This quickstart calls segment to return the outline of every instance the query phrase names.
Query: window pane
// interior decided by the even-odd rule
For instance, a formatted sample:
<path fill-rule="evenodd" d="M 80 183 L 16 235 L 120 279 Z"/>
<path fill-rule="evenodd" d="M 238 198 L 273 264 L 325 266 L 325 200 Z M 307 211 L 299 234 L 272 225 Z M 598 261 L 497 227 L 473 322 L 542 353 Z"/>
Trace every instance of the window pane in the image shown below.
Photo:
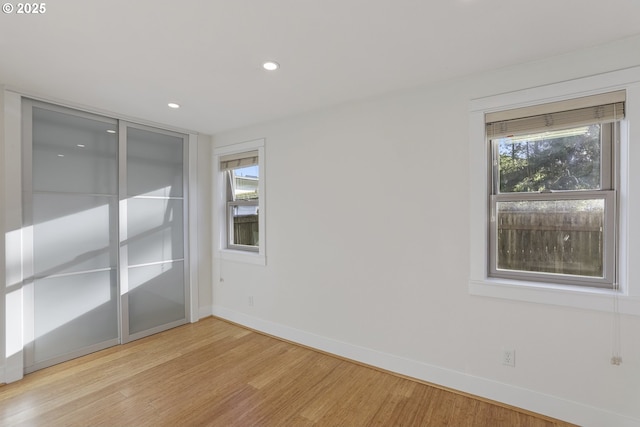
<path fill-rule="evenodd" d="M 588 190 L 601 189 L 601 126 L 597 124 L 558 131 L 497 139 L 497 154 L 499 158 L 499 193 L 522 192 L 538 192 L 548 190 Z"/>
<path fill-rule="evenodd" d="M 233 200 L 251 200 L 258 199 L 259 166 L 256 165 L 247 167 L 235 169 L 232 170 L 234 196 Z"/>
<path fill-rule="evenodd" d="M 584 200 L 539 201 L 512 201 L 496 203 L 497 220 L 497 269 L 512 270 L 598 277 L 603 277 L 603 268 L 605 203 L 605 199 L 588 199 Z"/>
<path fill-rule="evenodd" d="M 238 245 L 254 246 L 257 247 L 259 243 L 259 219 L 258 206 L 257 205 L 235 205 L 231 206 L 231 212 L 233 220 L 233 234 L 231 244 Z"/>

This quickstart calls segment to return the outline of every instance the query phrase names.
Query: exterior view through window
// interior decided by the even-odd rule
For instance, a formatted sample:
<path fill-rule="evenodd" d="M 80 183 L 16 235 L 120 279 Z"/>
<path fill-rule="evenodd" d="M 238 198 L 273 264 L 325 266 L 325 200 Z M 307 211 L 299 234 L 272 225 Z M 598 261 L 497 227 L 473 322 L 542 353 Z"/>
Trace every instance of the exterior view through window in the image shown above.
<path fill-rule="evenodd" d="M 614 113 L 611 119 L 602 119 L 602 113 L 592 107 L 577 111 L 563 111 L 555 115 L 549 114 L 487 124 L 487 133 L 490 140 L 492 168 L 490 214 L 490 275 L 498 277 L 586 286 L 614 288 L 615 276 L 616 220 L 616 139 L 619 115 Z M 578 125 L 552 125 L 562 121 L 563 115 L 580 116 Z M 624 103 L 617 106 L 622 113 Z M 588 117 L 587 124 L 582 116 Z"/>
<path fill-rule="evenodd" d="M 230 169 L 227 171 L 228 177 L 228 235 L 229 239 L 228 244 L 230 248 L 257 251 L 259 242 L 259 196 L 258 192 L 259 172 L 259 168 L 257 164 L 252 166 Z"/>
<path fill-rule="evenodd" d="M 558 198 L 549 199 L 548 194 L 554 191 L 575 192 L 582 190 L 601 190 L 601 153 L 600 124 L 543 135 L 539 134 L 523 138 L 504 138 L 497 141 L 500 194 L 514 195 L 518 193 L 535 194 L 533 198 L 519 195 L 516 200 L 496 201 L 497 239 L 497 269 L 531 271 L 599 277 L 603 276 L 603 237 L 605 213 L 604 198 L 588 198 L 566 199 L 567 194 L 560 194 Z"/>

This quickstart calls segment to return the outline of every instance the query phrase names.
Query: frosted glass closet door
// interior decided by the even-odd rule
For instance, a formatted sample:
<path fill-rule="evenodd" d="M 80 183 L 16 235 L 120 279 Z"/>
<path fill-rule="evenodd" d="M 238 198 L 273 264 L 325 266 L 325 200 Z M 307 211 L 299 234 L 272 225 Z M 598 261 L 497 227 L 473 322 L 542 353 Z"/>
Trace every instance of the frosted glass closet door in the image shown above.
<path fill-rule="evenodd" d="M 25 247 L 33 262 L 26 266 L 27 287 L 32 315 L 26 335 L 29 339 L 26 348 L 26 370 L 31 371 L 118 343 L 117 240 L 117 152 L 116 121 L 43 104 L 24 101 L 25 129 L 25 224 L 27 228 Z"/>
<path fill-rule="evenodd" d="M 127 312 L 126 327 L 122 337 L 126 341 L 148 335 L 186 322 L 185 234 L 184 217 L 185 202 L 184 193 L 184 178 L 185 140 L 183 136 L 149 129 L 128 126 L 126 132 L 126 195 L 124 219 L 126 226 L 121 234 L 123 238 L 121 256 L 126 283 L 123 296 L 123 307 Z"/>

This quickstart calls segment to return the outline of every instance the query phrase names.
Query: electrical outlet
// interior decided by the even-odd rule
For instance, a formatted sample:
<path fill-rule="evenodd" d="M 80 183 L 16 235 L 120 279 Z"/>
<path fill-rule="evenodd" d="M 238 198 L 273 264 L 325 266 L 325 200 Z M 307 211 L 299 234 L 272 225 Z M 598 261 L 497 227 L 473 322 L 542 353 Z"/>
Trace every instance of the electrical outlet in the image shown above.
<path fill-rule="evenodd" d="M 254 298 L 253 296 L 249 296 L 248 299 L 248 305 L 250 306 L 254 306 Z"/>
<path fill-rule="evenodd" d="M 513 349 L 503 349 L 502 362 L 502 364 L 506 366 L 515 367 L 515 350 Z"/>

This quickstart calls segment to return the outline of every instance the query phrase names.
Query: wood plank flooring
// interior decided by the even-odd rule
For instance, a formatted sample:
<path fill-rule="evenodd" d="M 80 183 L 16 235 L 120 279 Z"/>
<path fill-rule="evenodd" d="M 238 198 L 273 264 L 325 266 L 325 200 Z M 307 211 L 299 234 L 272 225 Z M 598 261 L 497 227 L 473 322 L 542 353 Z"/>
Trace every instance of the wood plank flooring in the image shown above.
<path fill-rule="evenodd" d="M 416 382 L 273 338 L 215 318 L 209 318 L 124 345 L 118 346 L 27 375 L 24 380 L 0 387 L 0 426 L 321 426 L 529 426 L 533 427 L 569 426 L 564 423 Z"/>

